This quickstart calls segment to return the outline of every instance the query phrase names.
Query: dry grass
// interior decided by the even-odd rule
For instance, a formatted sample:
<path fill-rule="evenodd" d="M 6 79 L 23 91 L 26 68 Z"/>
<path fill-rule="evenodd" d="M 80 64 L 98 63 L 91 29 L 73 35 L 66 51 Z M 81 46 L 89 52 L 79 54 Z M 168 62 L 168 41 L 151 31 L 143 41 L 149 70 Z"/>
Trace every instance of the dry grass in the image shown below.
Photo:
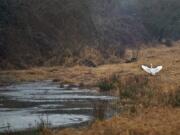
<path fill-rule="evenodd" d="M 86 86 L 96 86 L 98 81 L 104 78 L 111 79 L 115 75 L 119 83 L 117 83 L 115 88 L 128 90 L 130 84 L 139 90 L 142 89 L 148 79 L 148 84 L 146 88 L 151 88 L 151 89 L 161 93 L 161 94 L 156 93 L 155 98 L 150 98 L 150 100 L 154 102 L 158 99 L 165 99 L 163 94 L 170 93 L 175 93 L 175 91 L 180 89 L 180 44 L 178 41 L 173 47 L 169 47 L 161 46 L 149 48 L 143 48 L 140 53 L 139 61 L 132 63 L 128 63 L 112 64 L 100 66 L 95 68 L 91 68 L 87 67 L 77 66 L 69 68 L 63 67 L 38 68 L 34 68 L 29 70 L 9 71 L 4 71 L 0 72 L 0 82 L 5 83 L 3 82 L 14 81 L 16 82 L 49 79 L 52 79 L 60 83 L 68 83 L 77 85 L 82 84 Z M 92 126 L 88 128 L 74 129 L 66 129 L 55 134 L 58 135 L 121 135 L 179 135 L 180 123 L 180 109 L 176 108 L 168 107 L 167 105 L 155 107 L 153 107 L 158 105 L 153 103 L 153 106 L 149 106 L 145 109 L 144 107 L 139 106 L 135 113 L 126 113 L 108 120 L 104 121 L 99 121 L 95 122 Z M 163 65 L 163 70 L 156 76 L 151 76 L 142 71 L 140 67 L 141 64 L 145 64 L 149 65 L 151 62 L 155 65 Z M 49 135 L 54 133 L 48 130 L 48 132 L 44 131 L 43 130 L 43 134 Z M 174 95 L 171 97 L 167 94 L 169 103 L 169 96 L 171 99 L 170 102 L 174 102 Z M 127 58 L 131 54 L 131 50 L 127 50 Z M 144 96 L 142 99 L 144 104 L 145 101 Z M 139 99 L 138 105 L 142 103 Z M 157 103 L 161 103 L 158 100 Z M 118 93 L 117 89 L 115 89 Z"/>
<path fill-rule="evenodd" d="M 66 129 L 55 134 L 58 135 L 85 135 L 83 134 L 90 135 L 179 135 L 180 123 L 180 109 L 162 108 L 158 108 L 154 107 L 154 108 L 143 109 L 140 111 L 142 112 L 135 115 L 131 115 L 123 114 L 121 116 L 117 116 L 109 120 L 95 122 L 92 126 L 88 128 L 76 129 Z"/>
<path fill-rule="evenodd" d="M 139 75 L 143 75 L 141 76 L 147 75 L 140 67 L 141 64 L 145 64 L 150 65 L 148 64 L 153 63 L 155 65 L 160 65 L 162 64 L 164 68 L 163 69 L 161 73 L 154 77 L 152 76 L 148 76 L 152 82 L 152 85 L 161 90 L 166 91 L 174 90 L 178 88 L 180 83 L 180 48 L 180 44 L 178 41 L 173 47 L 169 48 L 170 47 L 161 46 L 149 48 L 145 48 L 141 50 L 138 62 L 130 63 L 111 64 L 107 65 L 100 66 L 96 68 L 92 68 L 80 66 L 70 67 L 71 68 L 61 67 L 38 68 L 29 69 L 31 70 L 7 71 L 1 71 L 0 74 L 0 82 L 11 81 L 27 81 L 47 79 L 53 79 L 62 83 L 79 84 L 83 84 L 87 86 L 95 86 L 100 79 L 110 77 L 115 74 L 121 76 L 123 80 L 127 80 L 129 77 Z M 131 54 L 131 50 L 127 50 L 127 57 Z"/>

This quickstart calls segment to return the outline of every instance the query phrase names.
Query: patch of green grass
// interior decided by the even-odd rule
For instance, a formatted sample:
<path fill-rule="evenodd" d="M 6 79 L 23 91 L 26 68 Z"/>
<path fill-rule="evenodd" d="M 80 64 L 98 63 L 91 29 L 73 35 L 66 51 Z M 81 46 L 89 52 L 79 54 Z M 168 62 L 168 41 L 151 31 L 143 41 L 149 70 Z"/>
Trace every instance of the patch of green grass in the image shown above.
<path fill-rule="evenodd" d="M 101 91 L 109 91 L 113 89 L 114 87 L 113 82 L 109 82 L 111 81 L 104 79 L 100 81 L 99 81 L 97 85 Z"/>
<path fill-rule="evenodd" d="M 167 99 L 167 103 L 170 104 L 175 107 L 179 107 L 180 105 L 180 89 L 176 90 L 176 91 L 169 94 L 168 93 L 168 97 L 166 94 Z"/>
<path fill-rule="evenodd" d="M 117 83 L 119 78 L 118 74 L 114 74 L 110 76 L 111 77 L 101 79 L 97 84 L 97 85 L 101 91 L 109 91 L 114 89 Z"/>
<path fill-rule="evenodd" d="M 180 106 L 180 89 L 178 89 L 175 93 L 175 94 L 174 98 L 175 96 L 174 101 L 175 101 L 174 104 L 176 106 Z"/>

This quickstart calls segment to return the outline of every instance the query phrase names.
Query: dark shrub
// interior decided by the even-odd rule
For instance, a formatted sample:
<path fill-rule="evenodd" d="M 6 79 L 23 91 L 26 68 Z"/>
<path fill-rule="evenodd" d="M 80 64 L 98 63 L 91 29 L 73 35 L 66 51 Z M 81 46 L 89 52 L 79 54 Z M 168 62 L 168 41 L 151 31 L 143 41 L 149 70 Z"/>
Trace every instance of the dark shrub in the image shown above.
<path fill-rule="evenodd" d="M 99 87 L 101 91 L 108 91 L 114 88 L 114 86 L 112 82 L 106 79 L 101 80 L 98 84 L 98 88 Z"/>

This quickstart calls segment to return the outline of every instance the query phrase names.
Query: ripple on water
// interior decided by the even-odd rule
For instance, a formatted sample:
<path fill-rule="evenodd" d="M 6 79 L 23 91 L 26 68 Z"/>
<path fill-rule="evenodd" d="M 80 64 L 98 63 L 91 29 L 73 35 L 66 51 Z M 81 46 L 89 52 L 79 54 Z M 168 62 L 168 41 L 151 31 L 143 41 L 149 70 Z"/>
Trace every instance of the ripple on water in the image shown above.
<path fill-rule="evenodd" d="M 5 112 L 7 113 L 1 117 L 0 127 L 4 127 L 4 128 L 0 128 L 1 129 L 0 132 L 3 132 L 3 129 L 5 130 L 9 125 L 11 130 L 19 130 L 31 128 L 35 127 L 39 124 L 40 124 L 42 120 L 45 122 L 49 123 L 51 127 L 64 126 L 70 125 L 72 124 L 76 124 L 80 123 L 85 122 L 91 119 L 90 116 L 83 115 L 69 114 L 55 114 L 47 115 L 29 114 L 27 113 L 25 114 L 21 112 L 13 112 L 9 113 Z"/>
<path fill-rule="evenodd" d="M 58 84 L 50 81 L 42 81 L 38 82 L 32 82 L 20 84 L 16 84 L 9 86 L 0 87 L 0 96 L 3 97 L 0 103 L 0 133 L 7 129 L 8 124 L 12 130 L 23 130 L 31 127 L 35 127 L 41 120 L 47 121 L 47 118 L 52 127 L 63 126 L 67 126 L 73 124 L 77 124 L 88 121 L 92 120 L 93 116 L 94 107 L 93 103 L 101 101 L 107 101 L 117 99 L 111 96 L 101 94 L 96 91 L 92 90 L 75 88 L 70 88 L 66 87 L 61 89 Z"/>

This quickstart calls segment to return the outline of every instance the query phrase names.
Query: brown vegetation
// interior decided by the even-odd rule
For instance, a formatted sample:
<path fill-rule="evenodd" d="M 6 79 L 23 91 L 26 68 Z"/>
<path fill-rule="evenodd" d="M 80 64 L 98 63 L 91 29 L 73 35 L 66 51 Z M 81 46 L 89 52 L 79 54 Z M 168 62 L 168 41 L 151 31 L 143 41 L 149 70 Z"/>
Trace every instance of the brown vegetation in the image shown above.
<path fill-rule="evenodd" d="M 130 80 L 135 81 L 133 77 L 138 76 L 140 82 L 146 78 L 150 79 L 151 86 L 163 91 L 168 91 L 175 90 L 179 87 L 180 81 L 180 67 L 180 55 L 179 57 L 180 50 L 179 41 L 171 48 L 161 45 L 157 47 L 147 48 L 142 49 L 139 53 L 139 58 L 137 62 L 130 63 L 110 64 L 99 66 L 95 68 L 91 67 L 78 66 L 70 67 L 61 67 L 63 66 L 44 68 L 34 68 L 27 70 L 22 70 L 0 71 L 0 83 L 7 82 L 13 82 L 30 81 L 46 79 L 52 79 L 61 83 L 66 83 L 79 85 L 82 84 L 88 86 L 96 86 L 98 81 L 104 78 L 110 78 L 115 75 L 119 77 L 123 81 L 124 85 L 128 84 Z M 145 64 L 150 65 L 148 64 L 153 63 L 153 65 L 163 65 L 163 70 L 158 75 L 154 77 L 147 74 L 140 68 L 141 64 Z M 125 59 L 132 59 L 132 51 L 127 49 Z"/>
<path fill-rule="evenodd" d="M 124 110 L 122 114 L 114 117 L 108 120 L 95 122 L 92 126 L 86 128 L 76 129 L 66 129 L 55 133 L 47 129 L 43 130 L 42 134 L 69 135 L 108 135 L 171 135 L 169 134 L 177 135 L 179 134 L 180 116 L 180 111 L 179 107 L 180 103 L 180 55 L 180 49 L 179 42 L 176 42 L 173 47 L 166 47 L 161 45 L 157 47 L 147 48 L 143 48 L 139 53 L 139 58 L 137 62 L 106 65 L 100 66 L 95 68 L 89 67 L 77 66 L 69 68 L 63 67 L 39 68 L 35 68 L 28 70 L 4 71 L 0 73 L 1 77 L 1 81 L 8 82 L 9 80 L 16 81 L 29 81 L 45 79 L 52 79 L 56 82 L 88 86 L 97 86 L 98 82 L 104 81 L 113 85 L 112 90 L 114 94 L 118 94 L 121 100 L 119 104 L 115 104 L 116 107 L 119 107 Z M 142 71 L 140 67 L 141 64 L 145 64 L 149 65 L 151 63 L 158 65 L 163 65 L 163 70 L 158 75 L 154 76 L 149 75 Z M 132 50 L 127 50 L 125 59 L 132 59 Z M 104 83 L 102 83 L 103 88 Z"/>
<path fill-rule="evenodd" d="M 23 69 L 38 66 L 46 66 L 63 65 L 72 66 L 78 62 L 83 63 L 80 59 L 85 58 L 79 53 L 86 53 L 85 49 L 88 48 L 98 50 L 102 56 L 100 64 L 106 63 L 107 58 L 112 54 L 114 54 L 122 58 L 124 53 L 125 48 L 129 47 L 134 48 L 141 43 L 154 42 L 162 42 L 168 46 L 172 46 L 171 41 L 180 39 L 179 14 L 180 16 L 180 0 L 153 0 L 149 1 L 145 0 L 85 0 L 80 0 L 76 1 L 70 0 L 63 1 L 53 0 L 5 0 L 0 3 L 0 69 Z M 99 65 L 99 62 L 93 59 L 94 63 Z M 111 59 L 113 63 L 115 59 Z"/>
<path fill-rule="evenodd" d="M 123 114 L 119 116 L 116 116 L 110 120 L 100 121 L 95 122 L 91 127 L 87 128 L 77 129 L 79 130 L 73 129 L 66 129 L 55 134 L 58 135 L 85 135 L 83 134 L 90 135 L 179 135 L 180 123 L 180 118 L 179 120 L 180 114 L 180 109 L 165 108 L 161 108 L 153 107 L 154 108 L 149 108 L 141 111 L 140 113 L 132 115 Z"/>

